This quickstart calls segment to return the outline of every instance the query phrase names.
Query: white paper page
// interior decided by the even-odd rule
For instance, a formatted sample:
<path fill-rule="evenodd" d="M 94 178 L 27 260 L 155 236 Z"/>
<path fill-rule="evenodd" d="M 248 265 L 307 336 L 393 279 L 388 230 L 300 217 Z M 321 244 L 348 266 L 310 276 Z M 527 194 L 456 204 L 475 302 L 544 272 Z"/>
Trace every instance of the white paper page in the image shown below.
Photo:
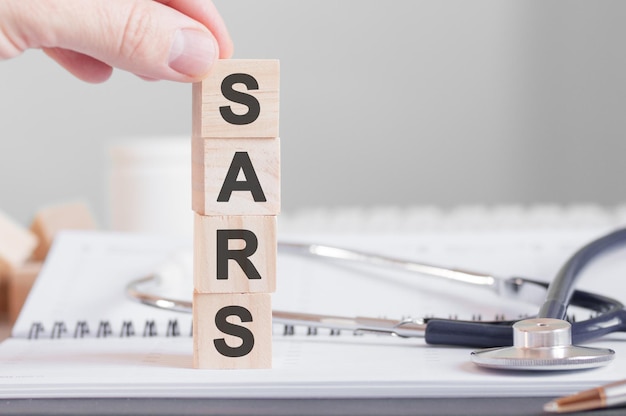
<path fill-rule="evenodd" d="M 510 320 L 538 312 L 538 307 L 498 296 L 489 290 L 403 272 L 396 272 L 371 266 L 358 266 L 306 257 L 279 254 L 278 289 L 274 302 L 275 308 L 332 314 L 343 314 L 395 318 L 433 316 L 445 318 L 471 319 L 476 316 L 488 321 L 503 315 Z M 415 235 L 349 235 L 289 236 L 284 238 L 291 241 L 312 242 L 350 248 L 443 266 L 481 272 L 504 278 L 519 276 L 550 282 L 567 258 L 583 245 L 605 232 L 598 230 L 574 231 L 546 231 L 503 233 L 442 233 Z M 589 290 L 614 295 L 616 287 L 626 288 L 626 280 L 620 277 L 620 271 L 626 269 L 626 257 L 623 251 L 616 251 L 605 256 L 581 274 L 578 285 Z"/>
<path fill-rule="evenodd" d="M 596 344 L 617 350 L 615 362 L 606 368 L 582 372 L 546 374 L 492 372 L 475 367 L 469 360 L 470 349 L 425 346 L 420 339 L 406 340 L 372 336 L 282 336 L 277 328 L 274 338 L 273 366 L 271 370 L 219 371 L 191 370 L 191 338 L 135 338 L 27 340 L 12 339 L 0 345 L 0 396 L 5 397 L 186 397 L 347 397 L 412 397 L 564 394 L 623 377 L 626 372 L 626 350 L 618 336 Z M 537 311 L 534 307 L 495 300 L 495 296 L 445 283 L 421 282 L 412 276 L 382 273 L 383 279 L 342 267 L 282 254 L 279 258 L 278 292 L 273 296 L 274 307 L 280 309 L 350 315 L 396 316 L 434 314 L 482 314 L 486 319 L 497 313 L 516 314 Z M 341 245 L 508 276 L 514 274 L 549 279 L 576 248 L 599 234 L 598 230 L 572 232 L 462 235 L 447 234 L 394 237 L 390 236 L 328 236 L 306 237 L 317 242 Z M 71 314 L 77 304 L 96 319 L 114 304 L 91 301 L 77 290 L 61 295 L 48 296 L 60 287 L 68 287 L 64 279 L 72 278 L 71 267 L 78 257 L 68 248 L 63 268 L 56 269 L 54 261 L 47 265 L 45 277 L 39 282 L 19 323 L 22 333 L 34 319 L 46 322 L 58 319 L 77 319 Z M 179 246 L 155 241 L 144 244 L 140 255 L 115 254 L 126 261 L 112 261 L 109 256 L 80 256 L 81 260 L 98 258 L 102 264 L 82 267 L 99 273 L 80 274 L 84 279 L 100 275 L 116 276 L 119 281 L 109 280 L 96 291 L 99 297 L 116 297 L 127 280 L 146 272 Z M 596 292 L 620 296 L 626 285 L 619 272 L 626 269 L 626 255 L 616 251 L 607 255 L 587 270 L 581 278 L 580 285 Z M 66 235 L 67 248 L 79 241 L 90 246 L 132 247 L 140 237 L 73 233 Z M 162 312 L 139 304 L 133 314 L 143 320 Z M 133 272 L 111 273 L 116 268 Z M 114 286 L 114 296 L 106 293 Z"/>
<path fill-rule="evenodd" d="M 164 338 L 110 339 L 104 342 L 96 339 L 31 341 L 22 339 L 12 339 L 0 344 L 0 398 L 41 397 L 220 397 L 224 398 L 350 397 L 438 397 L 549 396 L 566 394 L 623 378 L 626 370 L 624 340 L 596 344 L 617 349 L 618 360 L 610 366 L 590 371 L 537 373 L 496 372 L 479 368 L 469 361 L 470 348 L 437 348 L 425 346 L 421 340 L 366 337 L 308 337 L 302 336 L 275 338 L 273 368 L 269 370 L 199 370 L 191 368 L 191 338 Z"/>
<path fill-rule="evenodd" d="M 109 322 L 113 336 L 119 337 L 123 322 L 132 322 L 136 333 L 142 334 L 147 321 L 154 320 L 161 335 L 165 335 L 169 321 L 177 321 L 180 330 L 188 334 L 191 328 L 191 319 L 188 315 L 151 308 L 129 300 L 125 294 L 125 287 L 131 281 L 151 274 L 171 258 L 176 259 L 180 252 L 189 253 L 191 241 L 172 240 L 160 237 L 120 233 L 109 233 L 85 231 L 66 231 L 59 235 L 13 329 L 12 337 L 28 338 L 33 323 L 41 323 L 43 331 L 38 334 L 38 338 L 51 338 L 55 323 L 64 323 L 66 328 L 63 337 L 74 337 L 78 321 L 85 321 L 89 329 L 88 337 L 97 337 L 101 322 Z M 183 296 L 191 289 L 183 288 L 177 290 L 167 287 L 170 296 Z"/>

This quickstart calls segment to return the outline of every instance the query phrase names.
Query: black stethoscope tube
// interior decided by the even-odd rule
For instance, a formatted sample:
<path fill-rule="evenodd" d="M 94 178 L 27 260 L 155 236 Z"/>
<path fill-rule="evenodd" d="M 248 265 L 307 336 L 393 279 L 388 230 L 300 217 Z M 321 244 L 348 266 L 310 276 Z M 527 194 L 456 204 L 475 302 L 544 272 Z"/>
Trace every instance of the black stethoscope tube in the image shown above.
<path fill-rule="evenodd" d="M 428 344 L 486 348 L 513 345 L 512 321 L 492 322 L 480 322 L 437 319 L 432 319 L 427 321 L 425 333 L 425 340 Z M 626 329 L 626 314 L 621 303 L 611 298 L 584 291 L 576 290 L 572 297 L 570 304 L 598 312 L 598 316 L 582 321 L 572 323 L 572 340 L 574 344 L 584 343 L 596 338 L 621 330 Z M 538 284 L 547 286 L 546 283 L 532 281 Z"/>
<path fill-rule="evenodd" d="M 539 312 L 539 317 L 548 318 L 565 319 L 568 304 L 592 310 L 600 314 L 598 316 L 582 321 L 572 323 L 572 342 L 576 344 L 583 343 L 610 333 L 626 329 L 626 312 L 622 303 L 608 297 L 574 289 L 575 280 L 585 266 L 600 254 L 626 242 L 626 229 L 620 229 L 591 242 L 579 250 L 567 261 L 549 286 L 545 283 L 526 279 L 522 279 L 548 288 L 546 299 Z M 491 322 L 487 323 L 433 319 L 428 321 L 425 333 L 425 339 L 428 344 L 466 346 L 483 348 L 513 345 L 513 322 Z"/>
<path fill-rule="evenodd" d="M 621 229 L 610 233 L 589 243 L 580 249 L 563 265 L 550 285 L 549 285 L 545 300 L 538 314 L 538 318 L 545 318 L 564 319 L 566 315 L 568 305 L 574 291 L 576 279 L 584 267 L 599 255 L 613 248 L 626 242 L 626 229 Z"/>

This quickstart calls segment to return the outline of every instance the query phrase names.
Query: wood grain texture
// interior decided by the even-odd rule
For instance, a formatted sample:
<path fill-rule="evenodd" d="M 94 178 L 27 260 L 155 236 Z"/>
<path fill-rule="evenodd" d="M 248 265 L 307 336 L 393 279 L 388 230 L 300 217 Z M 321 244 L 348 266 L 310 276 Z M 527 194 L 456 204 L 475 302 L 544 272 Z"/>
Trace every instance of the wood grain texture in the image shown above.
<path fill-rule="evenodd" d="M 279 88 L 280 66 L 278 60 L 230 60 L 217 61 L 208 76 L 201 82 L 193 84 L 192 92 L 192 131 L 194 137 L 213 137 L 236 138 L 246 137 L 255 138 L 261 137 L 270 138 L 279 137 Z M 241 82 L 236 82 L 231 89 L 238 92 L 236 97 L 230 97 L 238 101 L 227 98 L 222 87 L 229 76 L 243 74 L 257 82 L 257 86 L 247 85 Z M 219 108 L 224 108 L 239 117 L 254 112 L 254 101 L 258 103 L 258 116 L 248 124 L 239 125 L 233 124 L 226 119 Z M 246 96 L 253 97 L 250 103 Z"/>
<path fill-rule="evenodd" d="M 234 139 L 220 139 L 192 138 L 192 207 L 195 212 L 202 215 L 277 215 L 280 211 L 280 138 L 262 139 L 252 139 L 248 138 Z M 246 169 L 236 169 L 239 173 L 237 180 L 252 185 L 257 181 L 262 190 L 266 201 L 255 200 L 255 195 L 250 190 L 237 190 L 230 193 L 228 201 L 217 201 L 220 193 L 225 185 L 225 181 L 229 172 L 234 169 L 235 155 L 244 153 L 248 158 L 254 171 L 255 178 L 246 176 Z"/>
<path fill-rule="evenodd" d="M 208 294 L 194 293 L 193 300 L 193 362 L 195 368 L 204 369 L 260 369 L 271 368 L 272 362 L 272 325 L 271 294 Z M 220 325 L 226 332 L 220 330 Z"/>
<path fill-rule="evenodd" d="M 194 287 L 197 292 L 206 293 L 273 293 L 276 289 L 276 269 L 277 251 L 276 216 L 202 216 L 195 213 L 194 226 Z M 250 250 L 251 256 L 243 258 L 245 250 Z M 221 279 L 219 273 L 219 258 L 221 258 Z M 232 251 L 226 253 L 225 248 Z M 218 240 L 222 241 L 220 246 Z"/>

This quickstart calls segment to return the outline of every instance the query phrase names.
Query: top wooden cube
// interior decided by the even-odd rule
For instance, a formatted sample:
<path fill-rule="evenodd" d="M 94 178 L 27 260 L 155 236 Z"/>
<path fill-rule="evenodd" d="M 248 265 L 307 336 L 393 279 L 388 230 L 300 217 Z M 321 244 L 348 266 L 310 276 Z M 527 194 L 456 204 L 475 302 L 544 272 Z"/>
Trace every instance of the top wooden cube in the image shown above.
<path fill-rule="evenodd" d="M 192 123 L 193 136 L 197 138 L 273 138 L 279 136 L 279 81 L 280 69 L 278 60 L 218 60 L 206 79 L 193 85 Z"/>

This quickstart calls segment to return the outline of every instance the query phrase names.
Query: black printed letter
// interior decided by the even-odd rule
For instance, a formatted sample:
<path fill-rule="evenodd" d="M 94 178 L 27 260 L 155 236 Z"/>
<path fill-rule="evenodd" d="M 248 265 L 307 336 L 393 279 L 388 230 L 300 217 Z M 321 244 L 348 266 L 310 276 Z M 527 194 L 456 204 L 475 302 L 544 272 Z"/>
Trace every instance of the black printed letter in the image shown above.
<path fill-rule="evenodd" d="M 221 114 L 224 120 L 231 124 L 238 125 L 244 125 L 253 123 L 259 117 L 260 111 L 260 105 L 257 99 L 253 96 L 233 89 L 233 85 L 239 83 L 244 84 L 248 90 L 259 90 L 259 85 L 255 78 L 248 74 L 240 73 L 236 73 L 227 76 L 222 82 L 221 86 L 221 90 L 224 97 L 233 102 L 239 103 L 248 107 L 248 112 L 244 114 L 240 115 L 234 113 L 230 106 L 223 106 L 219 108 Z"/>
<path fill-rule="evenodd" d="M 223 280 L 228 279 L 228 261 L 231 259 L 236 261 L 249 279 L 262 279 L 258 271 L 250 260 L 249 257 L 255 253 L 258 247 L 258 240 L 256 236 L 252 231 L 243 229 L 231 229 L 227 230 L 217 230 L 217 280 Z M 245 241 L 245 248 L 238 250 L 229 250 L 229 240 L 235 239 Z"/>
<path fill-rule="evenodd" d="M 250 191 L 255 202 L 266 202 L 266 198 L 259 181 L 249 156 L 247 152 L 235 152 L 234 156 L 225 178 L 217 199 L 218 202 L 228 202 L 233 191 Z M 237 180 L 240 171 L 243 171 L 246 181 L 240 181 Z"/>
<path fill-rule="evenodd" d="M 224 338 L 214 339 L 214 344 L 217 350 L 221 355 L 229 357 L 241 357 L 246 355 L 251 352 L 254 346 L 254 337 L 252 332 L 246 328 L 238 325 L 233 324 L 227 321 L 227 317 L 235 315 L 238 316 L 242 322 L 252 322 L 252 315 L 246 308 L 239 306 L 226 306 L 218 311 L 215 317 L 215 323 L 218 329 L 223 333 L 241 338 L 242 344 L 237 347 L 232 347 L 227 344 Z"/>

